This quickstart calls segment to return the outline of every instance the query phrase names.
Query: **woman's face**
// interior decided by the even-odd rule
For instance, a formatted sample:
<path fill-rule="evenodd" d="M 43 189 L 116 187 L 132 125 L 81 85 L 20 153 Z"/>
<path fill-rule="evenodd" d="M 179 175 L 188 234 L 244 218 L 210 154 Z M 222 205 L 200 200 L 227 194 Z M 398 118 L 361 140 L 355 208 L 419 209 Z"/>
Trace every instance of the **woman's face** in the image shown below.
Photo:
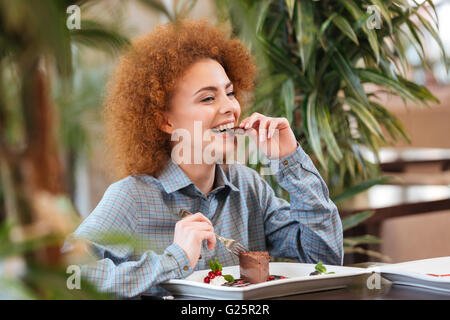
<path fill-rule="evenodd" d="M 234 137 L 228 134 L 216 133 L 210 130 L 223 124 L 233 124 L 233 126 L 237 126 L 241 110 L 240 105 L 234 95 L 233 86 L 224 69 L 218 62 L 212 59 L 202 59 L 193 64 L 187 69 L 182 78 L 178 81 L 177 87 L 172 98 L 170 112 L 167 114 L 168 124 L 163 130 L 171 134 L 176 130 L 185 134 L 189 134 L 191 138 L 187 143 L 190 148 L 192 153 L 211 154 L 210 150 L 215 150 L 212 154 L 216 156 L 215 160 L 222 159 L 220 152 L 224 154 L 234 150 Z M 191 159 L 197 163 L 192 154 Z"/>

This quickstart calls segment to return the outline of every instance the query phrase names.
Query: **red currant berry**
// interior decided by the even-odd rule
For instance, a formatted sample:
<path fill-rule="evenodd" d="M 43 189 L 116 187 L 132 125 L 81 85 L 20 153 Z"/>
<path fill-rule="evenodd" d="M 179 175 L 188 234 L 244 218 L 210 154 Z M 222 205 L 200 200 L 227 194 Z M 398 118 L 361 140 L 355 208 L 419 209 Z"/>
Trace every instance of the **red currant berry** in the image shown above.
<path fill-rule="evenodd" d="M 273 280 L 276 278 L 274 276 L 270 275 L 268 278 L 269 282 L 271 280 Z"/>
<path fill-rule="evenodd" d="M 215 275 L 213 271 L 209 271 L 211 272 L 208 272 L 208 277 L 212 278 L 210 277 Z"/>
<path fill-rule="evenodd" d="M 244 281 L 240 280 L 236 282 L 238 283 L 236 284 L 244 284 Z"/>
<path fill-rule="evenodd" d="M 215 277 L 214 273 L 213 275 L 212 273 L 209 277 L 210 279 L 214 279 Z"/>
<path fill-rule="evenodd" d="M 209 277 L 205 277 L 204 279 L 204 283 L 210 283 L 210 278 Z"/>
<path fill-rule="evenodd" d="M 286 279 L 287 278 L 283 276 L 279 277 L 282 279 Z"/>
<path fill-rule="evenodd" d="M 218 270 L 216 271 L 215 272 L 215 276 L 221 276 L 222 274 L 223 273 L 219 270 Z"/>

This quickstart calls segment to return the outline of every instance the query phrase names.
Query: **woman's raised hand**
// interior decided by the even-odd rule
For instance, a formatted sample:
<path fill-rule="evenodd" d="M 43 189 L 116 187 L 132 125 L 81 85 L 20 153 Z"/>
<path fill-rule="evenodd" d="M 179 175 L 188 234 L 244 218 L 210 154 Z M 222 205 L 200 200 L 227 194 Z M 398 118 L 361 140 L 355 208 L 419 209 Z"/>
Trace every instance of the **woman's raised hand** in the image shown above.
<path fill-rule="evenodd" d="M 216 237 L 214 232 L 214 228 L 210 220 L 198 211 L 197 213 L 186 217 L 176 223 L 175 227 L 174 240 L 173 242 L 182 248 L 186 254 L 192 268 L 194 268 L 197 263 L 200 256 L 201 248 L 203 240 L 207 240 L 208 249 L 212 251 L 214 249 L 216 242 Z"/>
<path fill-rule="evenodd" d="M 257 143 L 259 148 L 266 154 L 269 159 L 273 159 L 282 158 L 290 154 L 297 149 L 297 142 L 294 134 L 287 119 L 282 117 L 278 118 L 268 117 L 256 112 L 250 116 L 242 120 L 239 126 L 240 128 L 249 129 L 249 134 Z"/>

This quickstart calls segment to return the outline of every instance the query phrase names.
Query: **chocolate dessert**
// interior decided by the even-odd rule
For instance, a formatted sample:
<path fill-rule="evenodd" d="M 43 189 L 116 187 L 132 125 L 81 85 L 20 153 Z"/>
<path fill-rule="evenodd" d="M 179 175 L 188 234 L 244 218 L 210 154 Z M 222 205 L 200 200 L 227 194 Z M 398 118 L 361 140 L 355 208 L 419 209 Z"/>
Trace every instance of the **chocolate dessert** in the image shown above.
<path fill-rule="evenodd" d="M 254 252 L 250 252 L 240 253 L 239 257 L 240 273 L 240 277 L 245 281 L 249 282 L 253 284 L 267 281 L 269 276 L 269 255 L 267 251 L 256 251 Z"/>

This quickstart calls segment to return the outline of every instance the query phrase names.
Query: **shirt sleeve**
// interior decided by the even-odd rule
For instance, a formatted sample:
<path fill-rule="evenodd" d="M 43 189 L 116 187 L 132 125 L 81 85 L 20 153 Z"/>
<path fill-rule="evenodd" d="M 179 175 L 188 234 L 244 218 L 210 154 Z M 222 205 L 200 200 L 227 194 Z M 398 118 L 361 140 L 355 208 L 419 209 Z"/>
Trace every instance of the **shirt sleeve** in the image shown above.
<path fill-rule="evenodd" d="M 90 255 L 95 257 L 95 262 L 82 265 L 81 269 L 83 278 L 96 286 L 99 291 L 113 294 L 119 297 L 134 297 L 147 291 L 154 286 L 169 279 L 178 278 L 184 278 L 193 272 L 188 259 L 183 249 L 174 243 L 167 247 L 161 255 L 149 250 L 143 253 L 137 260 L 133 258 L 134 254 L 134 244 L 139 240 L 132 237 L 136 235 L 137 220 L 135 204 L 132 195 L 118 185 L 113 184 L 108 188 L 99 204 L 91 214 L 87 217 L 70 238 L 87 240 Z M 121 234 L 114 240 L 108 240 L 110 236 Z M 121 243 L 117 244 L 119 238 Z"/>
<path fill-rule="evenodd" d="M 280 186 L 290 193 L 290 203 L 283 199 L 276 197 L 273 190 L 265 180 L 261 177 L 261 198 L 264 215 L 264 221 L 266 244 L 271 255 L 278 257 L 282 257 L 294 259 L 304 263 L 316 263 L 321 260 L 324 264 L 343 265 L 343 238 L 342 223 L 337 208 L 329 197 L 328 188 L 309 157 L 298 144 L 297 149 L 289 155 L 280 159 L 270 161 L 270 166 Z"/>

